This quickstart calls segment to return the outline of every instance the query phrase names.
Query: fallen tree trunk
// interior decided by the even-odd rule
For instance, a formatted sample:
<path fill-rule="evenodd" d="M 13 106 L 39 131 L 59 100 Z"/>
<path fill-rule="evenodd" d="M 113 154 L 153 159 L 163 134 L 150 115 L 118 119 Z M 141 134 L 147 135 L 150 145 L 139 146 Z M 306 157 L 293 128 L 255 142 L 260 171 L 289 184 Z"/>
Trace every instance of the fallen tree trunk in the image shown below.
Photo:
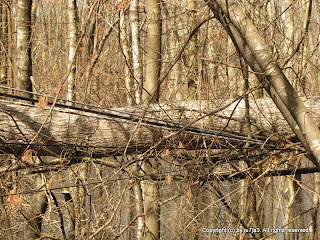
<path fill-rule="evenodd" d="M 233 101 L 224 101 L 219 102 L 184 102 L 174 105 L 153 105 L 145 112 L 137 107 L 133 108 L 106 110 L 100 110 L 80 109 L 76 110 L 69 107 L 54 107 L 51 113 L 48 106 L 40 111 L 37 106 L 25 104 L 0 101 L 0 151 L 11 154 L 20 155 L 27 146 L 39 155 L 66 156 L 86 156 L 103 157 L 126 153 L 143 153 L 152 147 L 160 149 L 167 148 L 177 148 L 182 141 L 184 147 L 194 149 L 203 147 L 201 137 L 209 141 L 220 142 L 216 148 L 222 147 L 226 144 L 241 142 L 249 139 L 242 137 L 242 129 L 244 125 L 244 114 L 245 108 L 243 100 Z M 292 132 L 277 108 L 269 98 L 252 101 L 250 112 L 253 134 L 257 138 L 266 139 L 274 135 L 290 135 Z M 320 111 L 317 105 L 320 101 L 320 96 L 303 100 L 315 119 L 319 119 Z M 35 141 L 31 142 L 49 113 L 49 117 Z M 155 133 L 161 135 L 162 142 L 155 143 Z M 263 141 L 252 139 L 252 144 L 263 144 Z"/>

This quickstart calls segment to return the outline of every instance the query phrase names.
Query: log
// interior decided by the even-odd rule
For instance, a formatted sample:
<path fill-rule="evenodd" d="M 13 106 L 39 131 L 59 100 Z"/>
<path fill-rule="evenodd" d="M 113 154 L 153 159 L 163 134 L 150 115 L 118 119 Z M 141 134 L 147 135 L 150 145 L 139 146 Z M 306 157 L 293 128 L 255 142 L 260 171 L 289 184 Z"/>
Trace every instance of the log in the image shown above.
<path fill-rule="evenodd" d="M 42 110 L 35 105 L 0 100 L 0 151 L 4 153 L 13 154 L 18 156 L 23 153 L 27 146 L 37 154 L 56 156 L 81 156 L 104 157 L 126 153 L 143 153 L 153 146 L 158 149 L 169 148 L 176 148 L 182 144 L 185 148 L 192 149 L 204 147 L 202 138 L 209 142 L 214 141 L 220 143 L 213 145 L 218 148 L 230 143 L 235 144 L 244 140 L 244 112 L 245 108 L 244 101 L 240 99 L 235 101 L 227 100 L 178 102 L 170 105 L 166 104 L 150 106 L 147 110 L 137 107 L 97 110 L 65 107 L 61 104 L 50 112 L 50 104 Z M 276 107 L 270 99 L 250 99 L 250 115 L 252 126 L 252 132 L 255 138 L 251 140 L 253 144 L 261 144 L 256 138 L 267 139 L 274 135 L 278 136 L 289 135 L 293 133 Z M 304 102 L 311 112 L 319 125 L 320 108 L 318 107 L 320 97 L 304 98 Z M 39 130 L 43 122 L 45 123 L 37 138 L 31 143 L 31 141 Z M 153 140 L 158 138 L 159 133 L 164 141 L 157 143 Z"/>

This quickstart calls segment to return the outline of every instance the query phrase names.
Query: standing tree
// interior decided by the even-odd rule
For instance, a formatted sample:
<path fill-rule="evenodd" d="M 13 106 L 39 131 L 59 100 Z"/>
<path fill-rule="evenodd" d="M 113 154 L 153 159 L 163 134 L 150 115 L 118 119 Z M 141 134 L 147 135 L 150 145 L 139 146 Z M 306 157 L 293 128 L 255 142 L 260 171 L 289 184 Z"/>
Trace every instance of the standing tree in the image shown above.
<path fill-rule="evenodd" d="M 32 71 L 31 46 L 31 12 L 32 0 L 18 0 L 17 3 L 17 44 L 16 57 L 17 79 L 17 85 L 19 89 L 32 92 L 32 85 L 31 81 Z M 23 96 L 32 98 L 32 93 L 22 93 Z"/>
<path fill-rule="evenodd" d="M 31 46 L 31 12 L 32 0 L 17 0 L 17 47 L 16 52 L 17 84 L 20 89 L 28 92 L 29 93 L 23 92 L 21 96 L 32 98 L 32 81 L 31 83 L 32 71 Z M 40 237 L 42 220 L 47 207 L 47 197 L 45 192 L 41 192 L 34 195 L 24 197 L 23 211 L 21 212 L 23 216 L 27 221 L 25 228 L 24 239 L 36 239 Z M 32 156 L 32 151 L 27 149 L 23 152 L 22 161 L 32 161 L 39 162 L 39 158 Z M 44 185 L 43 176 L 39 174 L 33 176 L 33 180 L 32 187 L 39 188 Z"/>
<path fill-rule="evenodd" d="M 197 61 L 196 57 L 197 51 L 197 43 L 198 35 L 196 32 L 189 42 L 187 48 L 187 54 L 185 60 L 186 60 L 187 72 L 187 81 L 188 89 L 187 98 L 190 100 L 195 100 L 197 97 L 197 70 L 198 72 L 196 60 Z M 189 35 L 193 28 L 196 24 L 196 0 L 187 0 L 187 11 L 188 9 L 187 18 L 187 28 Z"/>
<path fill-rule="evenodd" d="M 127 94 L 127 101 L 128 105 L 133 105 L 136 103 L 135 99 L 134 82 L 131 76 L 130 71 L 131 66 L 130 63 L 131 57 L 129 47 L 129 38 L 126 21 L 127 15 L 128 15 L 126 10 L 122 9 L 120 12 L 119 29 L 119 37 L 121 46 L 126 63 L 124 75 L 125 79 L 125 83 Z"/>
<path fill-rule="evenodd" d="M 132 52 L 133 72 L 135 84 L 135 101 L 138 105 L 139 104 L 141 103 L 142 91 L 142 74 L 143 76 L 141 62 L 140 38 L 139 19 L 139 1 L 137 0 L 133 0 L 130 7 L 130 19 L 131 23 L 132 41 Z"/>
<path fill-rule="evenodd" d="M 76 0 L 68 0 L 68 16 L 69 24 L 68 22 L 69 41 L 69 45 L 68 66 L 68 70 L 70 71 L 68 74 L 68 81 L 67 100 L 72 101 L 76 100 L 75 99 L 75 81 L 76 67 L 76 63 L 75 56 L 76 58 L 77 38 L 77 5 Z M 68 104 L 72 105 L 71 103 Z"/>
<path fill-rule="evenodd" d="M 143 86 L 142 99 L 143 103 L 147 106 L 151 103 L 157 103 L 159 100 L 159 81 L 161 65 L 161 13 L 160 8 L 161 0 L 151 0 L 146 2 L 147 28 L 146 50 L 145 61 L 145 81 Z M 145 216 L 145 239 L 149 240 L 158 239 L 160 238 L 160 229 L 159 188 L 158 183 L 152 180 L 147 180 L 141 182 L 143 196 Z M 142 167 L 144 172 L 146 175 L 158 173 L 158 164 L 156 158 L 148 158 L 150 159 L 145 159 Z M 155 142 L 158 141 L 159 132 L 155 130 L 153 138 Z"/>
<path fill-rule="evenodd" d="M 0 6 L 0 22 L 1 26 L 0 28 L 1 32 L 0 37 L 0 44 L 1 48 L 0 55 L 0 84 L 7 84 L 8 76 L 8 67 L 9 63 L 8 58 L 8 44 L 9 40 L 8 31 L 9 27 L 8 16 L 8 8 L 7 3 L 1 1 Z"/>

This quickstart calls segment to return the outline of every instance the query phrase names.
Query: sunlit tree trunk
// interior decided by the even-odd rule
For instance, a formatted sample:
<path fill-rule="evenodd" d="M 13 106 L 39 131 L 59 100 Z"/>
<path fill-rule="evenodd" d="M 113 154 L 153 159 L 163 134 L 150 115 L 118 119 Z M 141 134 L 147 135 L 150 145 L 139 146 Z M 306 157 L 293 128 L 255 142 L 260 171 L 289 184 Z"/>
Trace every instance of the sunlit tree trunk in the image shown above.
<path fill-rule="evenodd" d="M 97 47 L 96 35 L 97 35 L 96 31 L 97 23 L 96 14 L 92 14 L 89 20 L 88 19 L 89 23 L 86 22 L 88 21 L 82 21 L 82 31 L 86 30 L 86 37 L 84 38 L 85 42 L 80 43 L 84 45 L 84 49 L 83 49 L 81 58 L 82 64 L 87 64 L 86 70 L 84 74 L 84 81 L 86 81 L 86 87 L 85 98 L 88 99 L 92 100 L 94 96 L 93 94 L 93 90 L 94 84 L 92 77 L 91 79 L 92 71 L 89 66 L 91 65 L 91 64 L 90 60 L 94 58 L 94 54 Z M 81 19 L 87 19 L 88 14 L 90 14 L 90 8 L 92 7 L 89 0 L 86 0 L 84 3 Z M 86 29 L 86 25 L 88 25 L 87 30 Z"/>
<path fill-rule="evenodd" d="M 183 61 L 179 60 L 172 70 L 172 78 L 170 81 L 170 98 L 180 101 L 183 100 L 186 93 L 184 92 L 182 80 L 182 62 Z M 171 47 L 169 52 L 173 52 L 169 55 L 173 57 L 179 47 L 179 41 L 181 40 L 179 34 L 179 28 L 182 24 L 180 20 L 180 19 L 173 18 L 171 21 L 173 21 L 171 26 L 176 26 L 172 28 L 172 32 L 169 38 L 170 45 Z M 174 16 L 176 16 L 177 10 L 177 6 L 174 6 L 173 12 Z"/>
<path fill-rule="evenodd" d="M 8 30 L 9 26 L 8 25 L 8 8 L 6 4 L 2 1 L 0 4 L 0 14 L 1 28 L 0 45 L 1 49 L 0 54 L 0 84 L 6 85 L 8 80 L 8 63 L 9 65 L 8 56 L 8 40 L 9 42 Z"/>
<path fill-rule="evenodd" d="M 68 69 L 67 90 L 67 100 L 72 101 L 76 100 L 75 99 L 75 95 L 76 67 L 76 63 L 75 56 L 76 58 L 77 38 L 77 7 L 76 0 L 68 0 L 68 34 L 69 32 L 68 38 L 69 44 L 68 65 Z M 69 103 L 67 103 L 71 105 L 73 104 Z"/>
<path fill-rule="evenodd" d="M 32 85 L 30 77 L 32 76 L 32 70 L 31 47 L 31 12 L 32 0 L 17 0 L 17 19 L 16 17 L 17 25 L 17 41 L 16 58 L 17 80 L 17 84 L 18 88 L 27 91 L 32 91 Z M 32 98 L 32 94 L 28 93 L 21 93 L 23 96 Z"/>
<path fill-rule="evenodd" d="M 137 218 L 137 223 L 136 238 L 134 239 L 140 240 L 144 239 L 145 221 L 143 216 L 144 212 L 143 197 L 142 193 L 141 182 L 140 181 L 136 181 L 133 186 L 133 191 L 135 200 L 136 214 L 141 216 Z"/>
<path fill-rule="evenodd" d="M 141 54 L 140 38 L 139 19 L 139 2 L 138 0 L 134 0 L 131 2 L 130 11 L 131 32 L 132 34 L 132 58 L 133 66 L 135 93 L 135 102 L 138 104 L 142 103 L 141 102 L 142 92 L 142 83 L 143 85 L 142 79 L 143 73 L 142 75 Z"/>
<path fill-rule="evenodd" d="M 142 95 L 144 103 L 153 103 L 158 102 L 159 98 L 159 84 L 158 80 L 160 75 L 161 63 L 161 28 L 160 1 L 155 0 L 151 0 L 146 2 L 147 18 L 147 36 L 145 50 L 146 50 L 145 61 L 145 81 L 143 87 L 144 87 Z"/>
<path fill-rule="evenodd" d="M 292 224 L 291 222 L 293 215 L 293 211 L 292 207 L 295 200 L 295 195 L 294 184 L 293 180 L 289 178 L 285 178 L 284 181 L 284 191 L 283 218 L 283 227 L 286 228 L 292 228 L 291 225 Z M 292 235 L 292 233 L 288 232 L 285 233 L 285 238 L 286 240 L 290 240 Z"/>
<path fill-rule="evenodd" d="M 133 105 L 136 103 L 135 99 L 134 82 L 131 76 L 131 74 L 129 68 L 131 67 L 130 62 L 131 59 L 129 47 L 129 37 L 127 28 L 126 19 L 127 15 L 127 11 L 123 10 L 120 11 L 120 16 L 119 29 L 120 29 L 119 33 L 120 41 L 122 48 L 123 54 L 125 58 L 126 64 L 124 72 L 125 83 L 127 94 L 127 101 L 128 105 Z"/>
<path fill-rule="evenodd" d="M 146 1 L 147 21 L 147 33 L 145 63 L 145 81 L 143 87 L 142 100 L 147 107 L 149 103 L 154 103 L 159 101 L 159 84 L 158 80 L 160 76 L 161 62 L 161 23 L 160 0 L 152 0 Z M 159 187 L 157 182 L 151 180 L 141 181 L 144 204 L 145 220 L 145 239 L 149 240 L 160 239 L 160 223 L 159 219 L 160 215 L 159 202 Z M 148 175 L 157 173 L 159 168 L 157 160 L 153 158 L 145 159 L 142 167 L 144 172 Z M 159 132 L 154 130 L 154 136 L 153 138 L 155 142 L 159 140 Z"/>
<path fill-rule="evenodd" d="M 32 0 L 17 0 L 17 42 L 16 57 L 17 79 L 17 85 L 21 90 L 32 91 L 32 84 L 31 80 L 32 74 L 31 45 L 31 12 Z M 41 229 L 42 219 L 47 207 L 47 197 L 45 192 L 40 192 L 33 195 L 25 195 L 24 200 L 25 204 L 23 204 L 24 207 L 22 213 L 28 223 L 25 226 L 24 239 L 36 239 L 40 237 L 41 233 Z M 33 187 L 36 189 L 40 188 L 44 183 L 41 175 L 36 175 L 32 178 L 34 182 Z M 32 93 L 22 93 L 23 96 L 32 98 Z M 27 155 L 27 152 L 23 153 Z M 39 162 L 39 159 L 35 160 Z"/>

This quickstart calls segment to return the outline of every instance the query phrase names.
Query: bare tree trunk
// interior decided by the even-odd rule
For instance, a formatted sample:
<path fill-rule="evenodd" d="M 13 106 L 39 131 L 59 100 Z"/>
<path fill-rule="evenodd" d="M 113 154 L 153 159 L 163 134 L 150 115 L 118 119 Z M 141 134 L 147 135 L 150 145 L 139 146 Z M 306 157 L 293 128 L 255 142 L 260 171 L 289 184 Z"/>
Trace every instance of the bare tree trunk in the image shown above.
<path fill-rule="evenodd" d="M 315 187 L 314 191 L 313 202 L 313 209 L 311 217 L 311 223 L 309 228 L 310 230 L 309 236 L 309 240 L 316 240 L 320 236 L 318 226 L 319 225 L 318 220 L 319 199 L 320 187 L 320 175 L 319 173 L 315 173 L 314 176 Z"/>
<path fill-rule="evenodd" d="M 142 190 L 140 181 L 138 181 L 134 183 L 133 188 L 134 195 L 136 208 L 136 214 L 139 215 L 143 215 L 144 211 L 143 198 L 142 194 Z M 134 239 L 138 240 L 142 240 L 144 236 L 145 225 L 145 221 L 143 216 L 141 216 L 137 218 L 137 223 L 136 238 Z"/>
<path fill-rule="evenodd" d="M 187 96 L 189 100 L 193 100 L 197 99 L 197 76 L 198 72 L 196 60 L 197 48 L 197 33 L 196 33 L 189 42 L 187 47 L 186 66 L 187 64 L 188 73 L 187 75 L 188 92 Z M 196 25 L 196 1 L 194 0 L 187 0 L 187 7 L 188 11 L 187 16 L 187 21 L 188 33 L 190 33 L 195 25 Z"/>
<path fill-rule="evenodd" d="M 85 45 L 85 49 L 82 53 L 82 60 L 87 67 L 86 68 L 86 72 L 85 70 L 84 76 L 86 83 L 85 99 L 89 99 L 92 100 L 93 98 L 93 82 L 91 78 L 90 79 L 92 72 L 91 64 L 90 60 L 94 58 L 94 54 L 95 50 L 97 47 L 97 41 L 95 41 L 96 31 L 96 14 L 92 14 L 90 19 L 88 19 L 89 23 L 87 30 L 87 34 L 85 39 L 86 41 L 85 43 L 81 43 Z M 90 6 L 90 1 L 86 0 L 84 4 L 84 6 L 83 13 L 81 18 L 84 19 L 88 18 L 87 17 L 89 13 L 90 15 L 90 8 L 93 6 Z M 83 22 L 82 27 L 82 31 L 86 31 L 85 30 L 87 22 L 85 21 L 81 21 Z"/>
<path fill-rule="evenodd" d="M 218 0 L 207 3 L 216 16 L 226 29 L 232 38 L 234 43 L 244 57 L 247 63 L 254 72 L 264 74 L 267 78 L 267 86 L 264 87 L 270 92 L 269 87 L 274 88 L 275 93 L 270 95 L 292 129 L 297 135 L 309 154 L 314 164 L 320 169 L 319 160 L 320 162 L 320 131 L 311 116 L 309 111 L 305 106 L 292 87 L 283 73 L 276 60 L 275 60 L 269 47 L 262 37 L 258 30 L 251 21 L 244 13 L 236 1 L 228 1 L 228 6 L 224 0 Z"/>
<path fill-rule="evenodd" d="M 72 101 L 76 100 L 75 99 L 75 85 L 76 63 L 75 59 L 76 55 L 77 41 L 77 5 L 76 0 L 68 0 L 68 17 L 69 25 L 68 23 L 69 41 L 69 45 L 68 66 L 68 71 L 70 71 L 68 76 L 67 83 L 68 81 L 67 96 L 67 100 Z M 73 104 L 67 103 L 71 105 Z"/>
<path fill-rule="evenodd" d="M 16 61 L 17 73 L 17 81 L 18 87 L 22 90 L 28 91 L 32 92 L 32 84 L 31 80 L 32 74 L 31 45 L 31 12 L 32 0 L 17 0 L 17 48 L 16 53 L 17 57 Z M 45 192 L 40 192 L 34 195 L 27 195 L 24 199 L 26 203 L 26 208 L 21 212 L 26 219 L 28 223 L 25 227 L 25 233 L 24 238 L 29 240 L 30 239 L 36 239 L 40 237 L 41 233 L 41 227 L 42 219 L 47 207 L 47 197 Z M 41 175 L 34 175 L 34 183 L 33 185 L 36 189 L 42 187 L 44 183 Z M 22 96 L 33 98 L 31 93 L 22 93 Z M 40 161 L 36 157 L 35 161 Z"/>
<path fill-rule="evenodd" d="M 139 23 L 139 0 L 133 0 L 130 7 L 130 20 L 131 24 L 132 40 L 132 57 L 133 67 L 135 92 L 135 102 L 139 105 L 142 101 L 142 83 L 143 85 L 142 79 L 143 73 L 142 75 L 141 56 L 140 36 Z"/>
<path fill-rule="evenodd" d="M 122 46 L 123 56 L 124 54 L 126 63 L 124 75 L 127 94 L 127 101 L 128 105 L 133 105 L 136 103 L 135 99 L 134 82 L 132 78 L 129 70 L 131 59 L 129 47 L 129 40 L 126 21 L 127 14 L 127 10 L 124 10 L 120 11 L 120 18 L 119 27 L 120 31 L 119 32 L 120 42 Z"/>
<path fill-rule="evenodd" d="M 17 79 L 17 84 L 18 88 L 27 91 L 32 91 L 32 85 L 31 81 L 32 71 L 31 46 L 31 12 L 32 0 L 17 0 L 17 44 L 16 57 Z M 32 98 L 32 94 L 28 93 L 21 93 L 22 96 L 28 97 Z"/>
<path fill-rule="evenodd" d="M 292 207 L 295 200 L 294 182 L 293 181 L 292 179 L 285 177 L 284 178 L 284 201 L 283 220 L 283 227 L 286 228 L 291 228 L 291 223 L 293 215 L 293 211 Z M 284 235 L 286 240 L 290 240 L 290 238 L 292 235 L 292 233 L 288 232 L 287 231 Z"/>
<path fill-rule="evenodd" d="M 147 20 L 147 38 L 146 42 L 145 71 L 145 79 L 142 97 L 143 103 L 147 106 L 151 103 L 159 102 L 159 83 L 158 81 L 160 76 L 161 62 L 161 15 L 160 8 L 161 0 L 151 0 L 146 2 Z M 160 223 L 159 218 L 160 214 L 159 203 L 159 187 L 157 182 L 151 180 L 141 181 L 144 204 L 145 218 L 145 240 L 154 240 L 160 238 Z M 146 175 L 157 173 L 159 167 L 156 159 L 153 158 L 149 159 L 145 159 L 142 167 L 143 171 Z M 153 137 L 154 141 L 158 141 L 159 135 L 159 131 L 153 131 Z"/>
<path fill-rule="evenodd" d="M 87 219 L 86 202 L 87 190 L 85 186 L 86 186 L 87 175 L 88 167 L 88 163 L 83 163 L 79 165 L 79 171 L 77 174 L 79 179 L 78 182 L 81 186 L 78 191 L 78 197 L 79 205 L 77 213 L 78 213 L 79 224 L 79 233 L 80 239 L 85 239 L 88 237 L 87 232 L 88 234 L 87 223 L 88 223 Z"/>
<path fill-rule="evenodd" d="M 148 27 L 146 44 L 145 67 L 146 68 L 145 75 L 144 89 L 142 94 L 144 103 L 153 103 L 158 102 L 159 98 L 159 80 L 161 65 L 161 24 L 160 1 L 156 0 L 146 1 L 147 17 L 147 25 Z"/>
<path fill-rule="evenodd" d="M 71 192 L 72 192 L 71 188 L 65 187 L 62 193 L 64 197 L 65 203 L 66 208 L 69 215 L 68 234 L 68 239 L 73 240 L 75 239 L 75 224 L 76 226 L 75 220 L 76 216 L 75 207 L 73 196 L 71 196 Z M 67 170 L 65 171 L 61 171 L 59 175 L 58 174 L 59 180 L 62 184 L 64 186 L 72 185 L 71 182 L 71 180 L 67 181 L 65 180 L 68 179 L 73 179 L 71 171 Z M 64 173 L 68 174 L 67 175 L 65 178 Z"/>
<path fill-rule="evenodd" d="M 27 222 L 25 226 L 24 238 L 25 240 L 29 240 L 38 239 L 41 235 L 41 227 L 43 216 L 43 215 L 46 211 L 48 202 L 47 201 L 47 196 L 45 192 L 43 191 L 39 191 L 35 196 L 31 195 L 26 195 L 24 199 L 25 203 L 26 209 L 23 209 L 22 215 L 26 218 Z M 33 177 L 35 187 L 39 188 L 44 185 L 43 177 L 39 174 L 38 174 Z"/>
<path fill-rule="evenodd" d="M 144 209 L 145 215 L 145 238 L 143 239 L 150 240 L 160 239 L 160 220 L 159 197 L 160 197 L 159 193 L 159 189 L 158 182 L 150 180 L 141 181 L 141 185 L 143 196 Z M 148 159 L 143 165 L 143 171 L 147 174 L 157 174 L 158 168 L 158 164 L 155 159 Z"/>
<path fill-rule="evenodd" d="M 2 1 L 0 4 L 0 15 L 1 27 L 0 42 L 0 46 L 2 50 L 0 52 L 0 84 L 2 84 L 6 85 L 8 80 L 8 67 L 9 63 L 8 58 L 8 38 L 9 40 L 8 31 L 8 27 L 9 29 L 8 22 L 8 9 L 7 4 Z"/>

